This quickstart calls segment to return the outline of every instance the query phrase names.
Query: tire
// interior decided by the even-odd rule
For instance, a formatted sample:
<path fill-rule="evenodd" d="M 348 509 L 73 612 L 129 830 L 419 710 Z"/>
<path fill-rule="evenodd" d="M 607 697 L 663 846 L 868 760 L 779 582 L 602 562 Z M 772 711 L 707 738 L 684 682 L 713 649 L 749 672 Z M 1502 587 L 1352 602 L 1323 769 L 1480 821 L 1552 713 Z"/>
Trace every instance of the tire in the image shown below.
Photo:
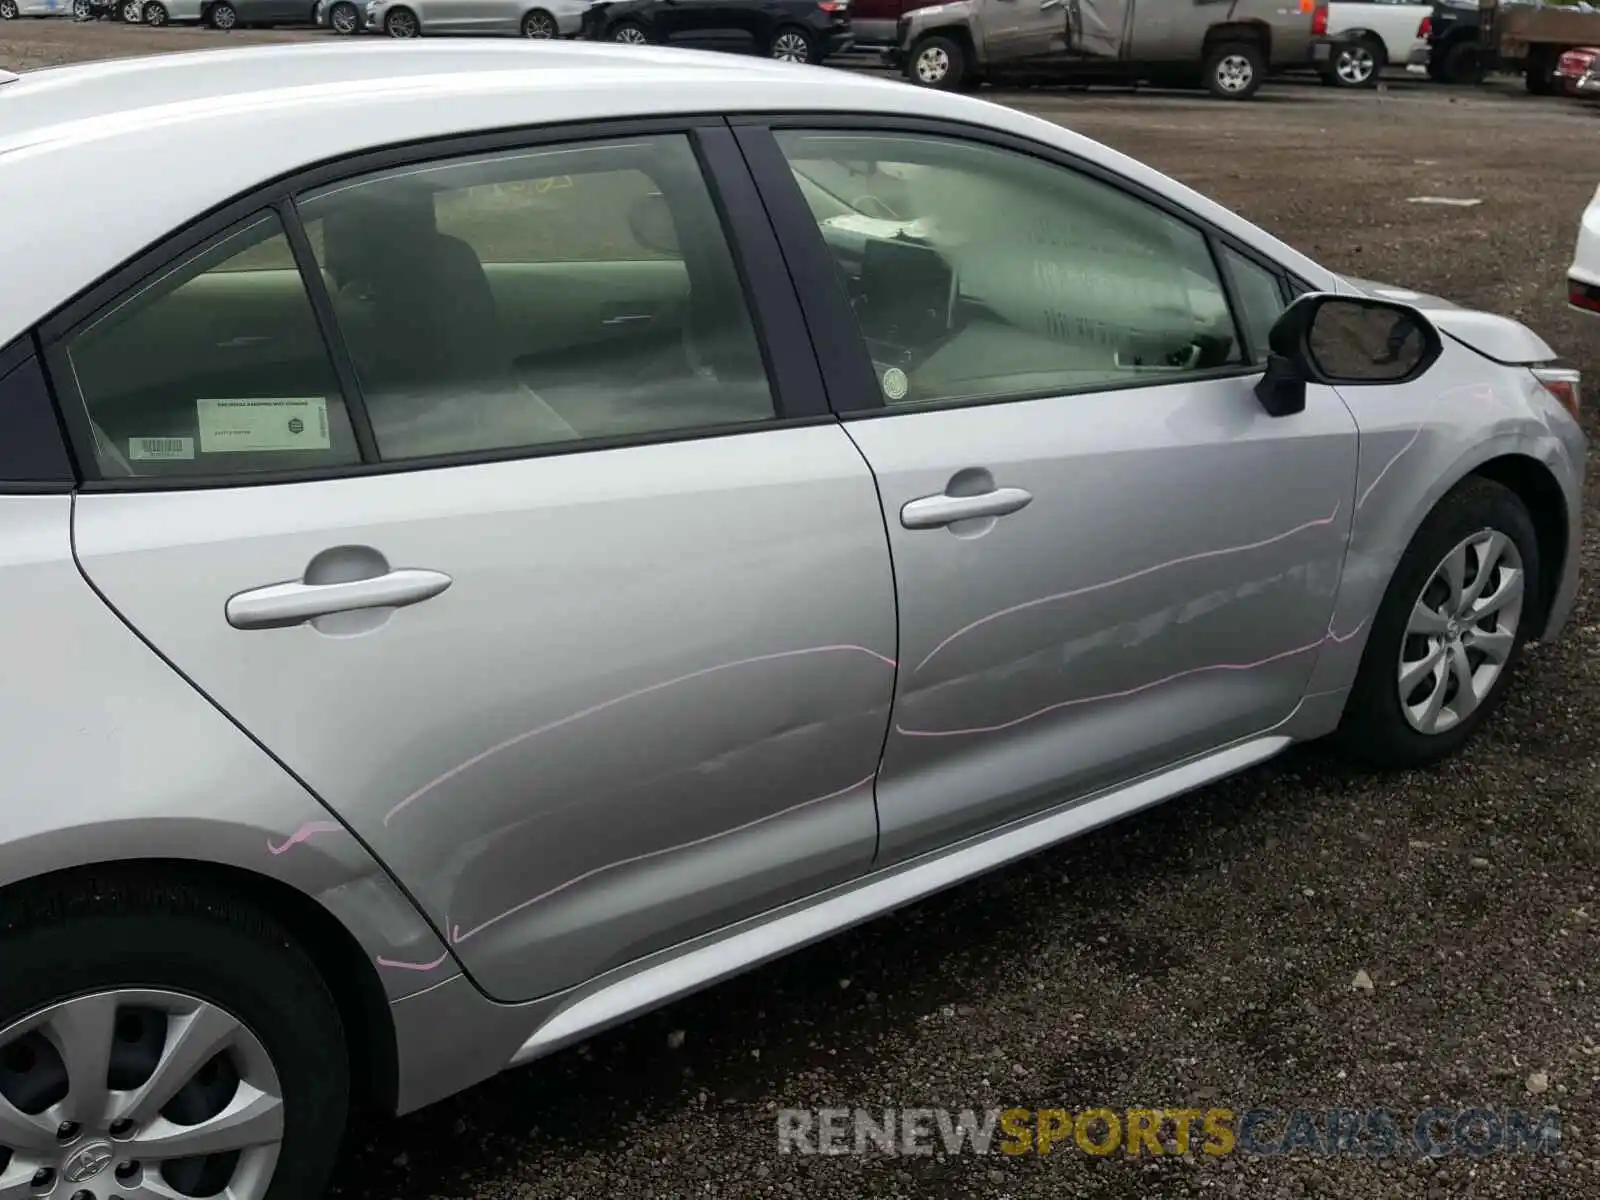
<path fill-rule="evenodd" d="M 74 0 L 72 11 L 73 16 L 76 21 L 84 22 L 92 20 L 95 14 L 89 0 Z"/>
<path fill-rule="evenodd" d="M 1205 58 L 1202 73 L 1205 87 L 1214 97 L 1230 100 L 1248 100 L 1258 91 L 1266 76 L 1266 62 L 1259 43 L 1251 41 L 1218 43 L 1210 49 Z"/>
<path fill-rule="evenodd" d="M 336 34 L 347 36 L 358 34 L 362 27 L 361 14 L 354 4 L 341 0 L 341 2 L 334 4 L 329 13 L 329 27 Z"/>
<path fill-rule="evenodd" d="M 420 24 L 414 12 L 408 8 L 401 7 L 392 9 L 386 14 L 384 21 L 384 32 L 392 38 L 408 39 L 420 36 Z"/>
<path fill-rule="evenodd" d="M 636 45 L 645 45 L 650 44 L 650 39 L 644 28 L 635 22 L 626 21 L 613 26 L 606 35 L 606 40 L 611 42 Z"/>
<path fill-rule="evenodd" d="M 125 0 L 119 10 L 122 22 L 130 24 L 140 24 L 143 18 L 143 9 L 139 0 Z"/>
<path fill-rule="evenodd" d="M 950 91 L 961 90 L 968 72 L 967 56 L 962 46 L 953 39 L 940 35 L 931 35 L 918 40 L 908 56 L 905 70 L 908 79 L 919 86 Z"/>
<path fill-rule="evenodd" d="M 1529 511 L 1513 492 L 1496 482 L 1471 476 L 1446 495 L 1423 522 L 1398 565 L 1376 615 L 1340 729 L 1340 739 L 1352 755 L 1379 767 L 1418 767 L 1449 756 L 1464 745 L 1500 703 L 1543 606 L 1538 540 Z M 1491 599 L 1505 592 L 1506 601 L 1476 626 L 1451 617 L 1433 634 L 1410 633 L 1418 607 L 1454 613 L 1460 606 L 1445 597 L 1448 587 L 1443 576 L 1447 556 L 1474 539 L 1500 540 L 1507 546 L 1492 560 L 1521 570 L 1521 592 L 1512 599 L 1509 578 L 1502 569 L 1484 586 Z M 1408 699 L 1414 710 L 1409 717 L 1401 698 L 1403 667 L 1435 659 L 1439 666 L 1415 677 Z M 1485 691 L 1465 713 L 1460 710 L 1462 682 L 1455 663 L 1465 660 L 1471 680 Z M 1418 708 L 1425 724 L 1435 682 L 1442 703 L 1435 731 L 1418 728 Z M 1470 587 L 1483 567 L 1482 549 L 1465 553 L 1463 574 Z M 1504 653 L 1496 671 L 1484 671 L 1494 660 L 1479 657 L 1491 643 Z M 1480 626 L 1496 621 L 1492 643 Z M 1461 660 L 1456 657 L 1455 645 L 1463 647 Z"/>
<path fill-rule="evenodd" d="M 9 967 L 0 978 L 0 1090 L 34 1114 L 80 1090 L 54 1044 L 91 1049 L 109 1044 L 111 1064 L 98 1096 L 129 1102 L 177 1037 L 198 1034 L 223 1048 L 219 1056 L 189 1065 L 187 1083 L 158 1113 L 179 1125 L 204 1123 L 253 1086 L 281 1100 L 279 1125 L 264 1128 L 263 1137 L 282 1136 L 274 1155 L 270 1143 L 248 1149 L 230 1165 L 227 1155 L 160 1163 L 146 1146 L 140 1155 L 140 1126 L 158 1115 L 138 1113 L 139 1124 L 113 1134 L 106 1103 L 58 1148 L 48 1143 L 35 1155 L 3 1150 L 14 1170 L 38 1161 L 53 1169 L 59 1197 L 97 1174 L 87 1194 L 104 1197 L 125 1190 L 148 1196 L 140 1178 L 186 1195 L 225 1193 L 236 1171 L 271 1170 L 264 1200 L 305 1200 L 322 1194 L 336 1161 L 350 1103 L 349 1058 L 338 1007 L 311 961 L 270 916 L 219 891 L 182 886 L 149 873 L 8 894 L 0 918 L 0 953 Z M 25 1027 L 43 1018 L 52 1040 Z M 127 1176 L 120 1169 L 137 1155 L 142 1165 Z M 172 1019 L 187 1014 L 196 1018 L 179 1026 Z"/>
<path fill-rule="evenodd" d="M 1370 39 L 1363 38 L 1337 49 L 1323 80 L 1333 86 L 1352 89 L 1371 88 L 1377 85 L 1386 62 L 1386 53 L 1382 45 Z"/>
<path fill-rule="evenodd" d="M 1540 53 L 1529 55 L 1524 71 L 1524 83 L 1528 93 L 1537 96 L 1546 96 L 1556 94 L 1559 89 L 1558 83 L 1551 77 L 1555 64 L 1553 57 Z"/>
<path fill-rule="evenodd" d="M 157 28 L 166 26 L 169 22 L 170 17 L 165 5 L 158 0 L 151 0 L 143 6 L 141 17 L 142 23 L 148 26 Z"/>
<path fill-rule="evenodd" d="M 0 0 L 0 20 L 14 20 L 18 18 L 20 14 L 19 6 L 15 0 Z"/>
<path fill-rule="evenodd" d="M 1438 66 L 1438 78 L 1445 83 L 1458 86 L 1475 86 L 1483 81 L 1484 76 L 1477 44 L 1469 41 L 1457 41 L 1448 46 Z"/>
<path fill-rule="evenodd" d="M 775 30 L 767 46 L 767 56 L 774 60 L 802 64 L 814 64 L 819 60 L 815 40 L 804 30 L 796 26 L 780 26 Z"/>
<path fill-rule="evenodd" d="M 207 23 L 214 29 L 221 31 L 230 31 L 238 25 L 238 17 L 237 10 L 226 0 L 220 0 L 207 11 Z"/>
<path fill-rule="evenodd" d="M 559 37 L 559 32 L 555 19 L 548 13 L 541 10 L 535 10 L 525 15 L 521 24 L 522 37 L 539 40 L 551 40 Z"/>

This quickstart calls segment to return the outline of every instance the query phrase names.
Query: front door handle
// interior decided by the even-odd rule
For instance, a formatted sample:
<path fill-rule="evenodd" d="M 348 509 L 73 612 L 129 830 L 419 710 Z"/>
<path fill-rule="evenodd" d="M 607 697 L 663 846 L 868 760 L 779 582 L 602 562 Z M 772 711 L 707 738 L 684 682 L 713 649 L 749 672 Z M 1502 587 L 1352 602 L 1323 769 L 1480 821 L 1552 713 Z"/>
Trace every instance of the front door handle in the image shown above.
<path fill-rule="evenodd" d="M 975 495 L 957 496 L 942 494 L 919 498 L 906 503 L 901 510 L 901 523 L 905 528 L 914 530 L 944 527 L 963 520 L 1001 517 L 1019 511 L 1032 501 L 1032 494 L 1020 488 L 1003 487 Z"/>
<path fill-rule="evenodd" d="M 225 610 L 228 623 L 238 629 L 264 629 L 288 627 L 331 614 L 374 608 L 403 607 L 435 597 L 451 586 L 452 578 L 440 572 L 420 569 L 397 569 L 373 577 L 344 582 L 319 584 L 296 581 L 266 586 L 236 594 L 227 601 Z"/>

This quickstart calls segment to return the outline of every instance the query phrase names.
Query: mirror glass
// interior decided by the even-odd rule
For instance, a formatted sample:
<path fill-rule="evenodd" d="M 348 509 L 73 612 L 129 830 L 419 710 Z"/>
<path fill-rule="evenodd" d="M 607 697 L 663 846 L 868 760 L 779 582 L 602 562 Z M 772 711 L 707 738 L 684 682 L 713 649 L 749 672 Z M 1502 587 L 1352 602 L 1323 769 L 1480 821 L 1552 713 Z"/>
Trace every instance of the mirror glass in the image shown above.
<path fill-rule="evenodd" d="M 671 209 L 662 193 L 652 192 L 635 202 L 628 215 L 630 229 L 640 246 L 663 255 L 676 256 L 680 254 L 679 241 Z"/>
<path fill-rule="evenodd" d="M 1307 338 L 1307 348 L 1316 368 L 1330 380 L 1354 383 L 1380 383 L 1400 380 L 1412 375 L 1428 354 L 1428 341 L 1412 309 L 1372 300 L 1339 297 L 1326 299 L 1316 309 Z"/>

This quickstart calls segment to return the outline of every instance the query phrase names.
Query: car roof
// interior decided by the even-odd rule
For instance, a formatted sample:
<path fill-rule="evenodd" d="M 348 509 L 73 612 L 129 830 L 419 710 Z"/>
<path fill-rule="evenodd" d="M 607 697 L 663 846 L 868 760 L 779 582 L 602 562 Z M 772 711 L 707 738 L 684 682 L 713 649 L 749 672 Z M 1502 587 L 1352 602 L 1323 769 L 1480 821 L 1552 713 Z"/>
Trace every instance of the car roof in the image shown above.
<path fill-rule="evenodd" d="M 863 112 L 953 118 L 1048 141 L 1167 192 L 1175 186 L 1152 169 L 1038 118 L 995 104 L 863 74 L 720 53 L 582 42 L 541 42 L 518 39 L 418 40 L 360 39 L 166 54 L 39 70 L 0 84 L 0 299 L 0 347 L 122 263 L 196 217 L 260 185 L 310 165 L 394 144 L 484 130 L 631 117 L 785 111 Z M 1194 202 L 1227 224 L 1230 214 L 1195 195 Z"/>

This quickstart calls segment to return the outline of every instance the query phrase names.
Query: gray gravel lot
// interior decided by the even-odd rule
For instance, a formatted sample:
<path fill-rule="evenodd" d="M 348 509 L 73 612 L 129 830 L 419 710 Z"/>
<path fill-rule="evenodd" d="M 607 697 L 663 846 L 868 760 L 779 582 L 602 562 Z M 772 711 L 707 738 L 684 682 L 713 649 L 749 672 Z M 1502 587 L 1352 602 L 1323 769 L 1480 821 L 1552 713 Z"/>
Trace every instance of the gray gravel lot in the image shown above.
<path fill-rule="evenodd" d="M 1465 756 L 1437 770 L 1386 777 L 1360 775 L 1313 747 L 840 937 L 401 1121 L 364 1121 L 355 1131 L 337 1189 L 345 1200 L 604 1197 L 996 1197 L 1575 1197 L 1600 1196 L 1600 963 L 1596 962 L 1600 844 L 1600 613 L 1588 587 L 1562 643 L 1535 649 L 1502 714 Z M 1335 268 L 1443 294 L 1524 319 L 1600 381 L 1600 325 L 1567 311 L 1561 285 L 1579 213 L 1600 179 L 1600 110 L 1498 90 L 1452 92 L 1404 82 L 1370 95 L 1283 84 L 1245 106 L 1163 94 L 1029 92 L 995 96 L 1084 131 L 1196 185 Z M 1434 1105 L 1558 1109 L 1563 1152 L 1464 1159 L 1085 1155 L 1066 1145 L 1043 1157 L 802 1157 L 777 1153 L 776 1109 L 807 1106 L 1393 1108 L 1406 1132 L 1415 1113 Z M 53 25 L 0 31 L 0 67 L 218 41 L 212 34 Z M 1420 193 L 1483 198 L 1471 209 L 1408 204 Z M 1595 577 L 1597 541 L 1591 533 L 1584 566 Z"/>

